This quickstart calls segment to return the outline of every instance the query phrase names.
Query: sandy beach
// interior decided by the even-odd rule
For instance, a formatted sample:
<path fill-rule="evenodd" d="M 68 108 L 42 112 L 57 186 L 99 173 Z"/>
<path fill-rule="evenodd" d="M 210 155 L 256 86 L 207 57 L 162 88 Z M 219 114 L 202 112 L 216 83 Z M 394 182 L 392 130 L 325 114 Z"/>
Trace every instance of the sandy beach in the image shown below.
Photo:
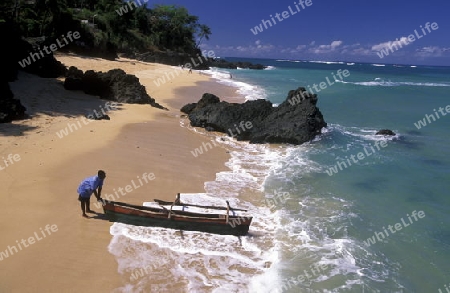
<path fill-rule="evenodd" d="M 20 99 L 27 109 L 31 119 L 0 125 L 0 195 L 2 203 L 0 207 L 0 223 L 2 234 L 0 238 L 0 250 L 3 254 L 0 263 L 0 292 L 110 292 L 124 285 L 115 258 L 107 251 L 111 238 L 109 231 L 111 223 L 103 218 L 101 209 L 94 205 L 95 199 L 91 197 L 91 207 L 99 214 L 92 214 L 90 219 L 82 218 L 76 190 L 82 179 L 95 175 L 98 169 L 104 169 L 107 174 L 102 196 L 118 194 L 119 187 L 123 189 L 137 178 L 153 173 L 155 178 L 120 196 L 119 200 L 137 204 L 157 198 L 173 201 L 177 192 L 204 192 L 203 183 L 214 179 L 216 173 L 226 169 L 225 163 L 229 156 L 224 148 L 216 147 L 198 157 L 194 157 L 191 152 L 209 139 L 180 126 L 180 107 L 187 103 L 198 101 L 203 93 L 210 92 L 224 98 L 235 100 L 238 96 L 234 89 L 218 84 L 207 76 L 196 73 L 190 74 L 186 71 L 160 86 L 155 85 L 154 80 L 163 74 L 178 69 L 164 65 L 143 63 L 126 59 L 111 61 L 58 54 L 57 59 L 68 67 L 73 65 L 84 71 L 91 69 L 98 71 L 120 68 L 131 74 L 135 74 L 146 87 L 148 94 L 170 110 L 165 111 L 146 105 L 122 104 L 108 114 L 112 120 L 83 120 L 85 115 L 105 107 L 106 101 L 78 92 L 65 91 L 62 85 L 63 80 L 45 79 L 20 72 L 19 80 L 10 84 L 16 98 Z"/>

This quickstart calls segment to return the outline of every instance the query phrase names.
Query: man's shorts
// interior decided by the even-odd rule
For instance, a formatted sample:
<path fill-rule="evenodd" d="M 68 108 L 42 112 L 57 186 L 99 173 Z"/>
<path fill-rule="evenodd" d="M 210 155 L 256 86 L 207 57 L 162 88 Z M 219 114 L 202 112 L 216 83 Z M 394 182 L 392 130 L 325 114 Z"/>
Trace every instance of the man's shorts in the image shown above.
<path fill-rule="evenodd" d="M 82 197 L 80 194 L 78 200 L 81 202 L 89 202 L 90 198 L 91 197 Z"/>

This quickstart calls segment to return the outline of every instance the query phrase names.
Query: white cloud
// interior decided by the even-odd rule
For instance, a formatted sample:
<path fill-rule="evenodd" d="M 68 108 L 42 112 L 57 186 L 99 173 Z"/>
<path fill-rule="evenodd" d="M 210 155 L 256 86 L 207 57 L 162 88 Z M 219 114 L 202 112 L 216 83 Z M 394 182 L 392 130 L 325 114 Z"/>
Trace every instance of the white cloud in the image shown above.
<path fill-rule="evenodd" d="M 342 46 L 343 41 L 333 41 L 331 44 L 331 48 L 334 48 L 332 49 L 339 47 L 341 44 Z"/>
<path fill-rule="evenodd" d="M 352 55 L 372 56 L 373 56 L 373 52 L 369 49 L 361 47 L 358 48 L 350 49 L 342 51 L 342 53 L 348 53 Z"/>
<path fill-rule="evenodd" d="M 415 60 L 437 57 L 450 57 L 450 47 L 428 46 L 424 46 L 418 49 L 413 49 L 405 48 L 407 41 L 406 36 L 393 41 L 389 41 L 376 44 L 361 44 L 357 42 L 350 44 L 346 44 L 341 40 L 330 40 L 330 44 L 318 44 L 314 41 L 306 44 L 299 44 L 291 47 L 278 45 L 266 44 L 262 41 L 258 40 L 238 46 L 212 45 L 205 43 L 201 45 L 201 49 L 213 49 L 217 56 L 231 56 L 279 58 L 279 56 L 284 56 L 281 58 L 321 60 L 368 60 L 378 58 L 375 53 L 387 48 L 397 46 L 398 50 L 394 56 L 400 60 L 405 60 L 413 58 Z"/>
<path fill-rule="evenodd" d="M 448 52 L 450 53 L 450 48 L 443 48 L 436 46 L 428 46 L 416 50 L 416 51 L 415 55 L 421 57 L 439 57 Z"/>
<path fill-rule="evenodd" d="M 401 48 L 410 44 L 411 44 L 408 39 L 407 37 L 401 37 L 399 41 L 398 37 L 395 41 L 389 41 L 381 43 L 374 45 L 371 47 L 372 51 L 380 51 L 384 49 L 387 49 L 395 47 L 397 48 L 397 50 Z"/>
<path fill-rule="evenodd" d="M 343 44 L 343 41 L 338 40 L 336 41 L 332 41 L 331 44 L 327 45 L 320 45 L 316 47 L 313 47 L 309 49 L 309 52 L 317 54 L 331 53 L 331 52 L 336 50 L 337 48 Z"/>

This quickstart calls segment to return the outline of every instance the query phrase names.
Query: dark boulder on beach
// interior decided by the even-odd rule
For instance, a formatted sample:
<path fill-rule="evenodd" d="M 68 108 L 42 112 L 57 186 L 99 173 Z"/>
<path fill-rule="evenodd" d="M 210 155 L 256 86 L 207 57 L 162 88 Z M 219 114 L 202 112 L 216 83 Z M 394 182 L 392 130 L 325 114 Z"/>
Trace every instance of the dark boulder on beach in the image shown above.
<path fill-rule="evenodd" d="M 71 66 L 68 71 L 64 82 L 64 88 L 67 90 L 83 90 L 83 84 L 82 80 L 84 75 L 83 71 L 73 66 Z"/>
<path fill-rule="evenodd" d="M 380 130 L 375 134 L 378 135 L 393 136 L 397 135 L 391 130 L 387 129 L 383 129 L 381 130 Z"/>
<path fill-rule="evenodd" d="M 321 129 L 327 126 L 320 111 L 316 106 L 317 102 L 317 95 L 307 93 L 304 87 L 296 90 L 290 91 L 285 101 L 277 107 L 273 107 L 272 103 L 266 100 L 260 100 L 248 101 L 242 104 L 230 103 L 223 101 L 219 103 L 219 98 L 211 94 L 204 94 L 198 103 L 185 105 L 181 110 L 188 115 L 192 126 L 225 133 L 239 140 L 245 140 L 254 143 L 282 143 L 301 144 L 312 140 L 317 135 L 321 133 Z"/>
<path fill-rule="evenodd" d="M 219 103 L 220 103 L 220 99 L 216 96 L 212 94 L 208 93 L 205 93 L 199 101 L 198 103 L 194 103 L 186 104 L 186 105 L 182 107 L 180 111 L 184 113 L 189 114 L 195 109 L 199 110 L 200 109 L 212 104 Z"/>
<path fill-rule="evenodd" d="M 82 79 L 71 78 L 73 77 L 67 77 L 65 80 L 64 84 L 64 88 L 67 90 L 82 90 L 83 88 L 83 84 L 81 80 Z"/>
<path fill-rule="evenodd" d="M 106 73 L 89 70 L 84 73 L 75 67 L 70 67 L 65 81 L 63 86 L 68 90 L 83 90 L 86 94 L 98 96 L 102 99 L 114 101 L 122 103 L 145 104 L 149 104 L 154 107 L 167 110 L 167 109 L 159 104 L 147 94 L 145 87 L 141 84 L 136 76 L 128 74 L 124 71 L 120 69 L 114 69 L 107 72 Z"/>
<path fill-rule="evenodd" d="M 180 111 L 184 113 L 189 114 L 196 108 L 197 104 L 195 103 L 189 103 L 191 104 L 187 104 L 180 109 Z"/>
<path fill-rule="evenodd" d="M 20 100 L 14 98 L 14 96 L 11 90 L 7 81 L 0 81 L 0 123 L 5 123 L 10 122 L 14 120 L 21 119 L 25 118 L 25 114 L 26 108 L 21 104 Z"/>
<path fill-rule="evenodd" d="M 108 115 L 102 114 L 98 114 L 97 116 L 97 112 L 95 115 L 87 115 L 86 118 L 94 120 L 111 120 L 110 116 Z"/>
<path fill-rule="evenodd" d="M 92 70 L 87 70 L 84 74 L 82 78 L 82 90 L 87 94 L 91 95 L 98 96 L 103 99 L 112 100 L 109 79 L 105 78 L 106 77 L 103 72 L 96 72 Z"/>

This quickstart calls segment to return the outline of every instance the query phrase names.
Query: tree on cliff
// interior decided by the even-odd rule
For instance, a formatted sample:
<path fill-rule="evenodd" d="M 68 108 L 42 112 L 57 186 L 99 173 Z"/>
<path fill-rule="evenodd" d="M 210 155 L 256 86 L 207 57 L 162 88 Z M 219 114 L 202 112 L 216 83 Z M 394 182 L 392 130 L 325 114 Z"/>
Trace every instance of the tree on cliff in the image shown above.
<path fill-rule="evenodd" d="M 57 38 L 69 31 L 79 31 L 82 36 L 82 41 L 89 49 L 102 51 L 112 47 L 124 52 L 170 51 L 191 54 L 198 51 L 198 45 L 202 39 L 208 39 L 212 31 L 205 25 L 199 23 L 198 17 L 190 14 L 186 8 L 174 5 L 155 5 L 152 9 L 143 5 L 120 15 L 116 12 L 130 4 L 117 0 L 2 0 L 0 4 L 0 20 L 13 20 L 19 28 L 23 36 L 31 38 L 44 36 L 48 39 Z M 195 41 L 199 38 L 199 42 Z"/>

